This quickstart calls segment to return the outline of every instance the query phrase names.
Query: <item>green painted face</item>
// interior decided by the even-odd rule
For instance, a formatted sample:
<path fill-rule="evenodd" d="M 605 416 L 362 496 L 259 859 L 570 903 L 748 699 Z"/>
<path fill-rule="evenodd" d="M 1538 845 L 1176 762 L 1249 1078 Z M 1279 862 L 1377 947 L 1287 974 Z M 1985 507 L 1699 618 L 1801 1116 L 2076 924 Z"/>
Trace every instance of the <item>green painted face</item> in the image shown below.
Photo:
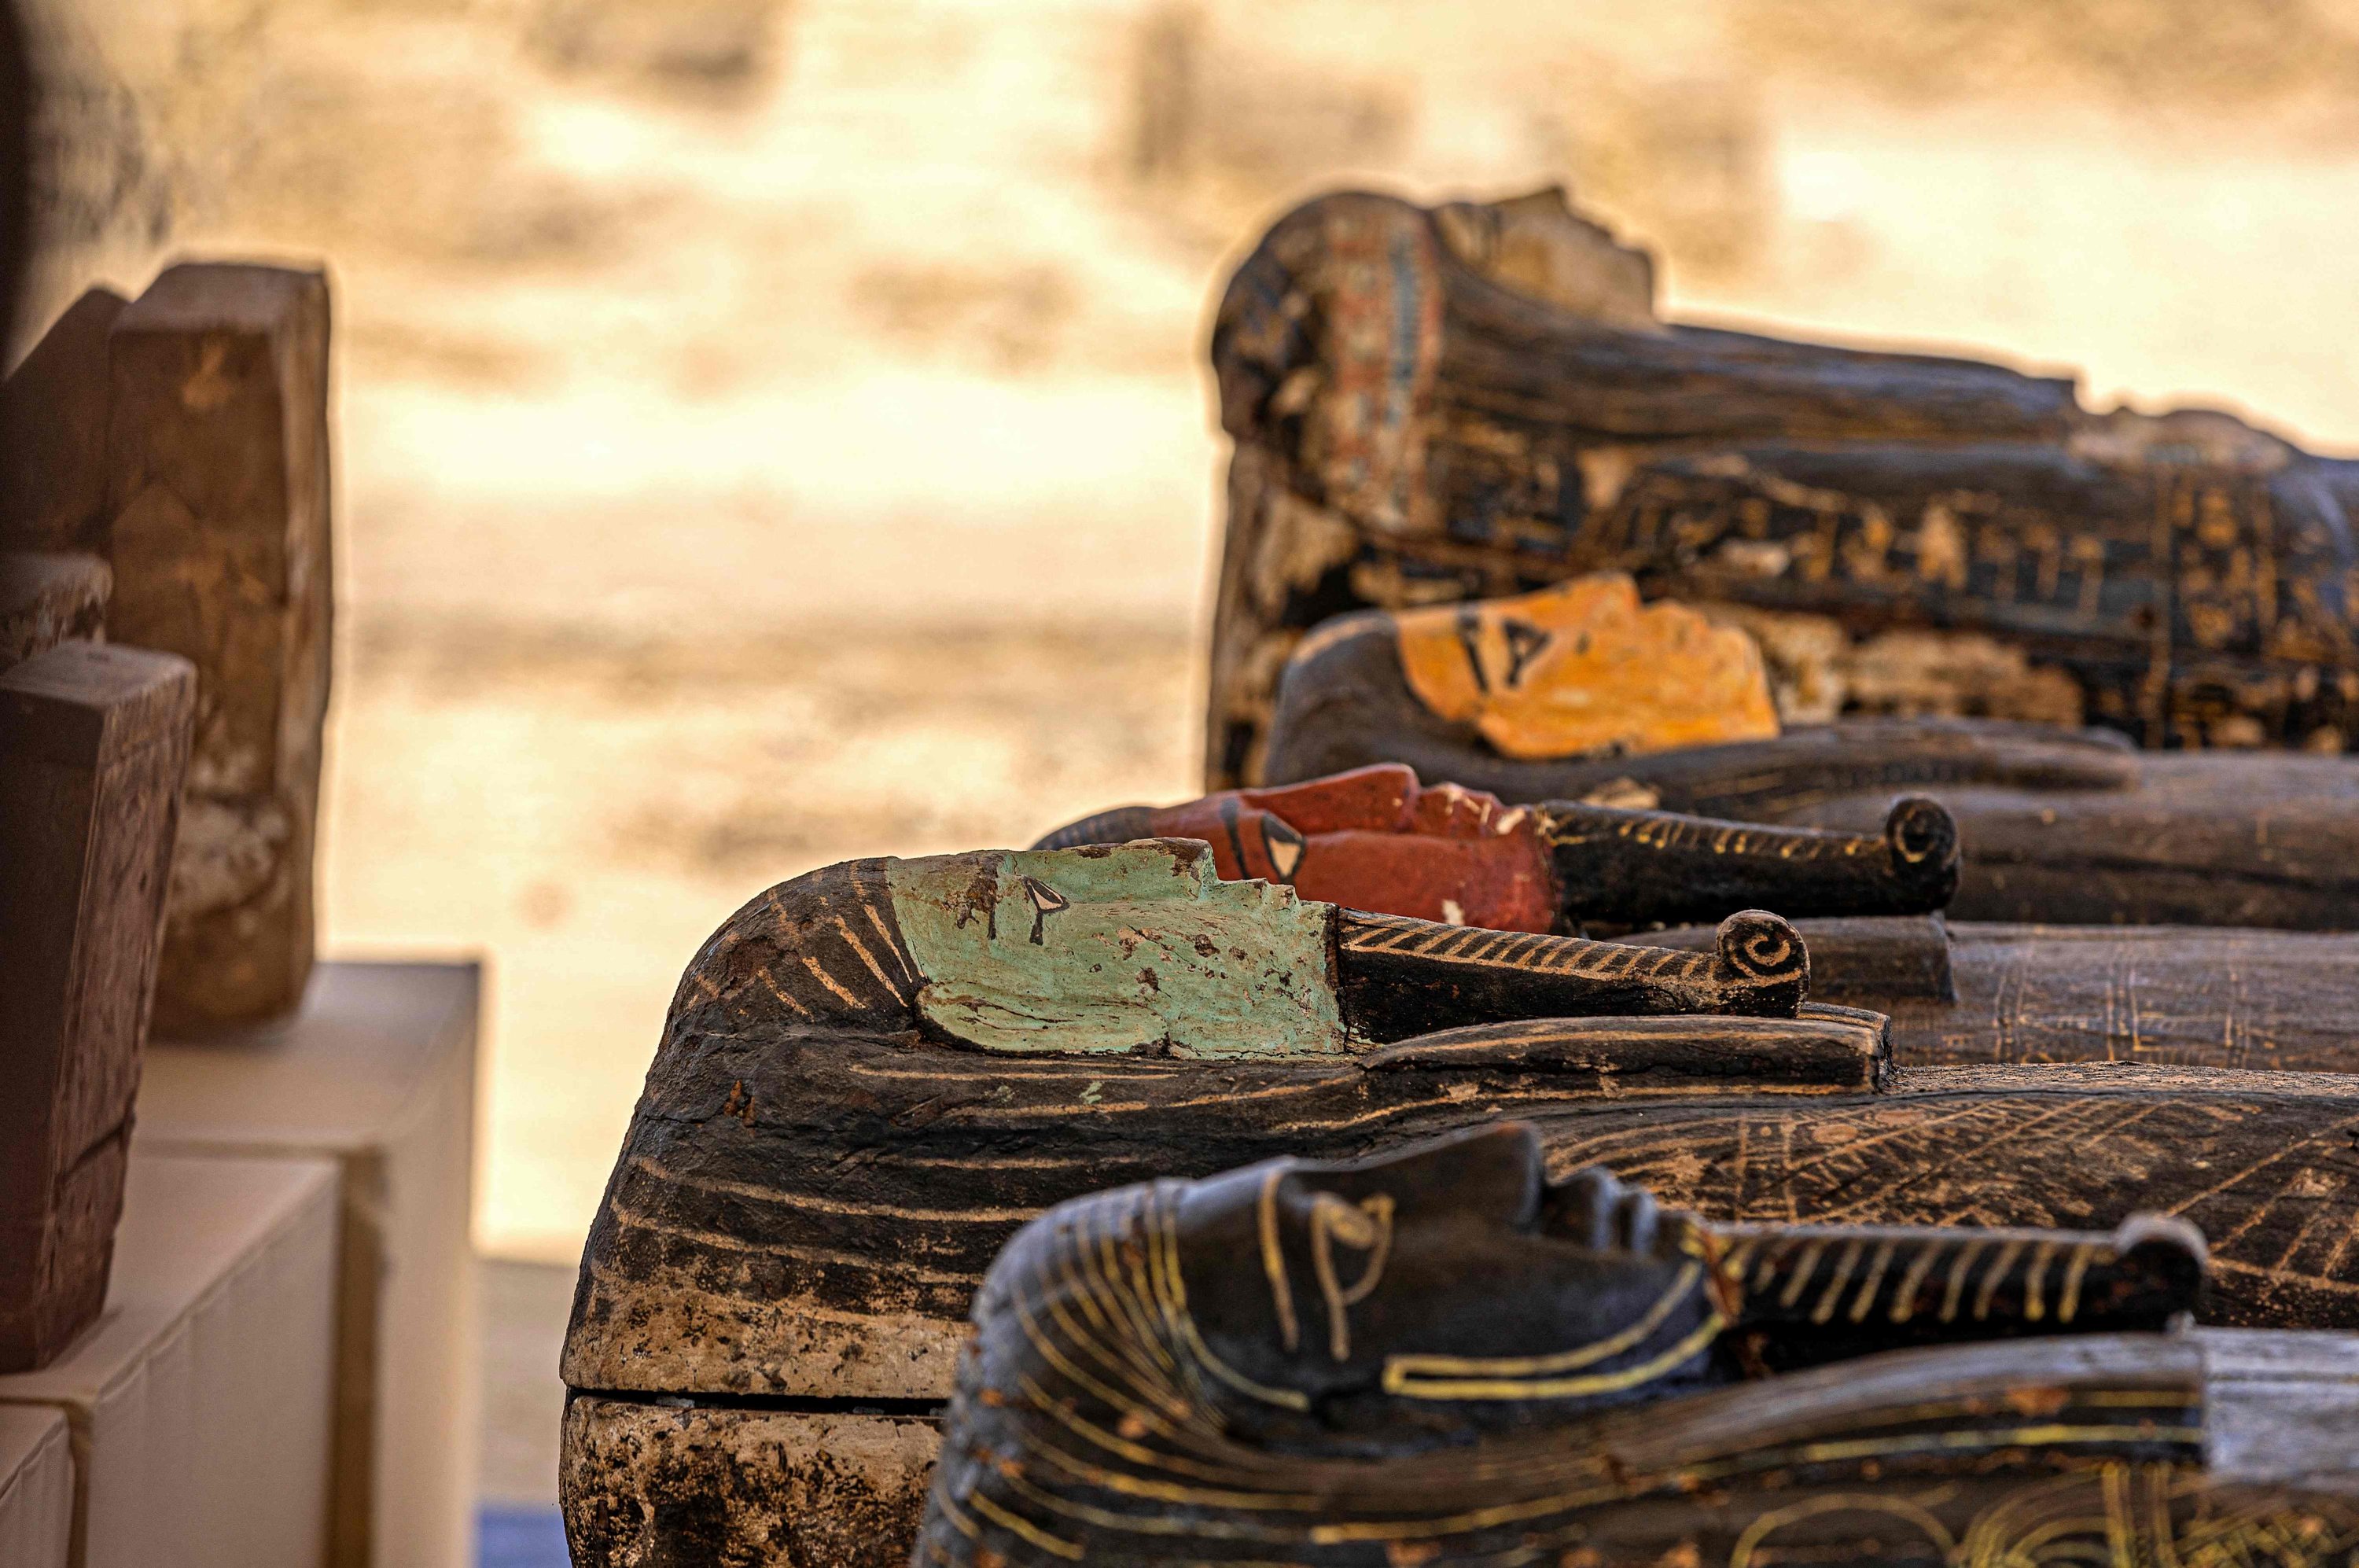
<path fill-rule="evenodd" d="M 1210 850 L 1190 841 L 1145 841 L 1118 847 L 1027 852 L 983 852 L 886 863 L 896 920 L 923 977 L 918 1010 L 950 1034 L 992 1051 L 1089 1054 L 1149 1050 L 1194 1058 L 1271 1058 L 1343 1053 L 1347 1045 L 1332 971 L 1329 904 L 1305 904 L 1287 887 L 1219 880 Z"/>

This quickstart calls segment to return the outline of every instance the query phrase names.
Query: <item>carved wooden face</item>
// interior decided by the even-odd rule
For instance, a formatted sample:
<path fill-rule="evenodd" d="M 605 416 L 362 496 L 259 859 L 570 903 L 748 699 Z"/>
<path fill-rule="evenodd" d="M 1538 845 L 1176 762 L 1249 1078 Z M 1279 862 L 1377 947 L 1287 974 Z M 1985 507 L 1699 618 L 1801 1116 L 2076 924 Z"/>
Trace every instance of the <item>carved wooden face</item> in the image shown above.
<path fill-rule="evenodd" d="M 1519 597 L 1398 612 L 1395 616 L 1402 670 L 1419 701 L 1442 720 L 1472 725 L 1501 755 L 1527 760 L 1771 738 L 1780 733 L 1759 650 L 1743 631 L 1713 625 L 1693 610 L 1669 602 L 1642 607 L 1630 576 L 1602 572 Z"/>
<path fill-rule="evenodd" d="M 1282 1429 L 1288 1411 L 1348 1432 L 1381 1433 L 1475 1423 L 1505 1425 L 1651 1396 L 1703 1376 L 1725 1318 L 1698 1228 L 1684 1215 L 1657 1214 L 1651 1199 L 1593 1171 L 1553 1189 L 1543 1184 L 1538 1138 L 1528 1127 L 1506 1123 L 1385 1160 L 1346 1166 L 1278 1160 L 1190 1185 L 1179 1202 L 1177 1247 L 1189 1308 L 1211 1375 L 1206 1383 L 1234 1426 Z"/>

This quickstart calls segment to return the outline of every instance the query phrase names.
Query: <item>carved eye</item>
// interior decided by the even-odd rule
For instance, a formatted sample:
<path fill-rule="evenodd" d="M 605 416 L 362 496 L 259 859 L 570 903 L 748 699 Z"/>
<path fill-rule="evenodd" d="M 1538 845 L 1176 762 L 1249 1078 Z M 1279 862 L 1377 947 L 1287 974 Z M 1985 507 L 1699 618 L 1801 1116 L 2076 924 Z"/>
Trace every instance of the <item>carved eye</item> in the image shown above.
<path fill-rule="evenodd" d="M 1261 829 L 1265 848 L 1278 882 L 1291 883 L 1304 854 L 1305 843 L 1303 835 L 1289 824 L 1273 815 L 1266 815 L 1262 819 Z"/>
<path fill-rule="evenodd" d="M 1509 619 L 1501 623 L 1509 657 L 1509 664 L 1505 675 L 1504 684 L 1510 689 L 1517 688 L 1530 662 L 1553 642 L 1553 633 L 1526 622 Z"/>
<path fill-rule="evenodd" d="M 1054 888 L 1035 878 L 1027 877 L 1023 879 L 1027 894 L 1035 910 L 1035 916 L 1027 941 L 1034 945 L 1044 945 L 1044 927 L 1047 915 L 1069 908 L 1069 900 Z"/>

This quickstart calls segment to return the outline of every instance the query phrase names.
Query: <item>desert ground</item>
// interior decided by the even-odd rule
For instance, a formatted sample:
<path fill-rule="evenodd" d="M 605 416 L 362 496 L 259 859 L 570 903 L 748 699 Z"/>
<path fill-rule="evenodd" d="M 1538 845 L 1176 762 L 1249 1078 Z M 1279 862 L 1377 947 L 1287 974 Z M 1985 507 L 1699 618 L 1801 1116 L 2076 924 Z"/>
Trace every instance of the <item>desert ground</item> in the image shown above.
<path fill-rule="evenodd" d="M 839 858 L 1020 843 L 1085 810 L 1191 793 L 1222 441 L 1201 366 L 1209 308 L 1241 248 L 1295 200 L 1338 184 L 1501 195 L 1557 180 L 1624 234 L 1656 249 L 1669 315 L 2080 368 L 2091 403 L 2223 405 L 2331 451 L 2359 443 L 2348 332 L 2359 283 L 2359 0 L 1602 0 L 1580 6 L 1353 0 L 106 0 L 51 17 L 49 47 L 88 89 L 59 106 L 91 212 L 41 284 L 50 313 L 96 278 L 136 290 L 170 253 L 325 257 L 338 299 L 340 626 L 322 870 L 325 947 L 334 955 L 481 953 L 490 964 L 478 1239 L 495 1256 L 562 1265 L 575 1257 L 682 965 L 713 926 L 767 885 Z"/>

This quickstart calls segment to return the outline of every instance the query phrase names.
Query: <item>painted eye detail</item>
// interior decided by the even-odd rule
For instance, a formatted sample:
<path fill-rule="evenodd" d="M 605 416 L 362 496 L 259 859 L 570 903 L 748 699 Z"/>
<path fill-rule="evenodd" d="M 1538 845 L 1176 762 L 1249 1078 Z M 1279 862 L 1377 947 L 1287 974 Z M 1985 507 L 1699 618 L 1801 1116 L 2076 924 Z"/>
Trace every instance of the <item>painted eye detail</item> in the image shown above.
<path fill-rule="evenodd" d="M 1510 661 L 1503 683 L 1511 690 L 1518 687 L 1530 662 L 1547 648 L 1554 639 L 1553 633 L 1523 621 L 1508 619 L 1501 623 Z"/>
<path fill-rule="evenodd" d="M 1266 853 L 1279 882 L 1290 884 L 1300 863 L 1306 847 L 1303 835 L 1284 821 L 1273 815 L 1265 815 L 1260 825 Z"/>
<path fill-rule="evenodd" d="M 1026 891 L 1036 912 L 1028 940 L 1032 945 L 1044 945 L 1044 925 L 1047 915 L 1068 909 L 1070 901 L 1055 889 L 1036 878 L 1027 877 L 1024 880 Z"/>

